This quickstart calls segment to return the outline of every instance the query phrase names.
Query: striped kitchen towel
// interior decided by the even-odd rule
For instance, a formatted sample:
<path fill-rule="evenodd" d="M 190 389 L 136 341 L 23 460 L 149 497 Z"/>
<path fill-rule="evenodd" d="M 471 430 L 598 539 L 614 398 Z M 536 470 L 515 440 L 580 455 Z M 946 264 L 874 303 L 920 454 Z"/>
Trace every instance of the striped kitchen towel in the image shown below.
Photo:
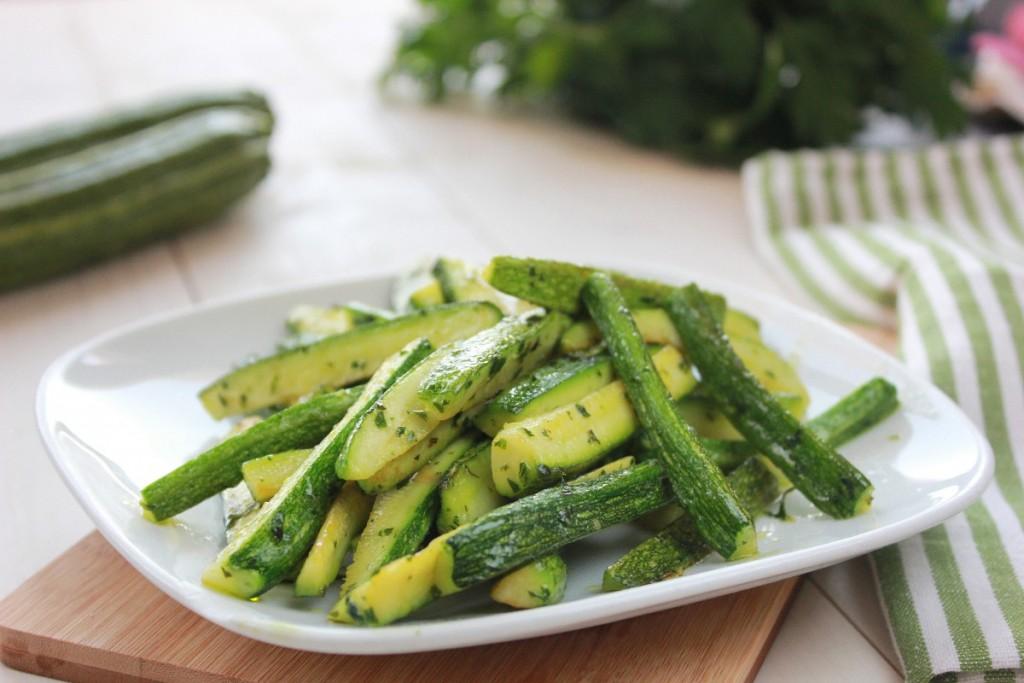
<path fill-rule="evenodd" d="M 1024 330 L 1024 135 L 958 141 L 905 150 L 836 150 L 762 154 L 744 164 L 743 173 L 745 197 L 759 251 L 828 312 L 844 320 L 899 328 L 903 360 L 951 396 L 988 436 L 996 457 L 995 481 L 967 512 L 914 538 L 876 552 L 873 558 L 879 589 L 908 680 L 1011 680 L 1024 676 Z"/>

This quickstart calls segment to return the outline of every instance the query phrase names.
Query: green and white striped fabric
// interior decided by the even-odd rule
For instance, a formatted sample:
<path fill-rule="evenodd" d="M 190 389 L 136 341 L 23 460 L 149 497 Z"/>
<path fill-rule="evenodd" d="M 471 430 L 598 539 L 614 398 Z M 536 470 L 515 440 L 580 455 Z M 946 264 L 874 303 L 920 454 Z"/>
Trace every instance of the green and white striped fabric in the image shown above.
<path fill-rule="evenodd" d="M 923 534 L 875 553 L 873 561 L 888 619 L 909 680 L 1013 680 L 1024 674 L 1024 325 L 1024 136 L 982 138 L 909 150 L 835 150 L 764 154 L 747 162 L 743 169 L 745 197 L 758 248 L 782 273 L 832 314 L 844 320 L 899 327 L 902 355 L 907 364 L 947 392 L 986 433 L 996 456 L 995 480 L 980 500 L 963 514 Z"/>

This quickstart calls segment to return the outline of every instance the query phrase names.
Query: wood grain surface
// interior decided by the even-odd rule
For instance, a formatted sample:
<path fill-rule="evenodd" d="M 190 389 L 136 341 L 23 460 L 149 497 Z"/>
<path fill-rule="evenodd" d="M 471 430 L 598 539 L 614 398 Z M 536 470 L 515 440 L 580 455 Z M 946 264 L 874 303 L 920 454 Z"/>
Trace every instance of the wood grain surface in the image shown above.
<path fill-rule="evenodd" d="M 98 532 L 92 533 L 0 602 L 0 656 L 7 667 L 69 681 L 100 682 L 149 680 L 190 682 L 372 680 L 376 683 L 423 681 L 717 681 L 749 681 L 755 675 L 800 580 L 794 578 L 720 598 L 594 628 L 517 642 L 419 654 L 387 656 L 352 656 L 316 654 L 267 645 L 231 633 L 190 612 L 153 587 L 111 548 Z"/>

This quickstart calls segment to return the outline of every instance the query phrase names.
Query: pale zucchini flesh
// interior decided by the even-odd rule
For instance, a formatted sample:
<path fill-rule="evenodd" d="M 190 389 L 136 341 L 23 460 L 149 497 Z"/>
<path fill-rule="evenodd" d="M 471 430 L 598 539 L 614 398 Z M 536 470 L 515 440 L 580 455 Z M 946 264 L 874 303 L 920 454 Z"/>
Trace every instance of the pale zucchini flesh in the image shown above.
<path fill-rule="evenodd" d="M 293 347 L 243 366 L 214 381 L 200 392 L 201 402 L 212 417 L 219 418 L 289 403 L 315 390 L 349 385 L 364 380 L 373 374 L 383 361 L 414 339 L 424 337 L 437 346 L 468 337 L 498 322 L 502 313 L 490 303 L 470 302 L 443 305 L 390 320 L 384 320 L 358 327 L 342 334 L 330 336 L 307 345 Z"/>
<path fill-rule="evenodd" d="M 622 382 L 617 380 L 569 405 L 536 417 L 507 424 L 495 437 L 492 444 L 492 474 L 498 493 L 509 498 L 523 495 L 565 478 L 585 471 L 614 449 L 628 440 L 638 430 L 639 424 Z M 666 345 L 651 357 L 655 367 L 671 396 L 678 398 L 693 390 L 697 382 L 687 362 L 676 348 Z"/>
<path fill-rule="evenodd" d="M 286 327 L 291 334 L 303 337 L 320 338 L 349 331 L 357 326 L 394 318 L 393 313 L 355 302 L 347 305 L 323 306 L 306 304 L 297 306 L 290 311 L 286 320 Z"/>
<path fill-rule="evenodd" d="M 474 426 L 492 437 L 507 423 L 521 420 L 548 412 L 564 405 L 571 403 L 612 382 L 614 378 L 610 360 L 605 356 L 593 356 L 585 358 L 561 358 L 540 368 L 507 388 L 485 404 L 473 418 Z"/>
<path fill-rule="evenodd" d="M 512 315 L 530 310 L 536 306 L 498 291 L 492 287 L 481 276 L 479 270 L 458 259 L 442 257 L 435 262 L 432 272 L 440 287 L 444 300 L 448 302 L 461 301 L 487 301 L 493 303 L 506 313 Z"/>
<path fill-rule="evenodd" d="M 451 420 L 443 421 L 422 440 L 404 453 L 390 461 L 370 477 L 357 483 L 366 493 L 375 494 L 386 492 L 399 486 L 435 456 L 443 450 L 464 432 L 465 418 L 461 415 Z"/>
<path fill-rule="evenodd" d="M 262 503 L 272 498 L 282 486 L 286 480 L 302 463 L 311 453 L 312 449 L 297 449 L 271 454 L 250 460 L 242 464 L 243 479 L 253 498 L 257 501 Z"/>
<path fill-rule="evenodd" d="M 630 311 L 639 332 L 647 344 L 670 345 L 682 349 L 682 340 L 664 309 L 660 308 L 643 308 Z M 560 343 L 561 353 L 578 353 L 594 347 L 601 342 L 601 335 L 595 323 L 590 320 L 583 320 L 575 323 L 564 333 Z M 738 310 L 727 308 L 722 325 L 729 339 L 747 339 L 760 341 L 760 326 L 756 319 Z"/>
<path fill-rule="evenodd" d="M 367 384 L 359 398 L 345 416 L 292 474 L 273 498 L 262 506 L 256 516 L 221 552 L 202 575 L 203 583 L 212 589 L 243 598 L 251 598 L 268 590 L 286 577 L 308 550 L 321 526 L 338 484 L 333 468 L 338 453 L 351 434 L 351 428 L 386 389 L 429 353 L 432 347 L 425 339 L 419 339 L 412 342 L 384 362 Z"/>
<path fill-rule="evenodd" d="M 628 468 L 634 465 L 636 461 L 635 456 L 624 456 L 609 462 L 579 476 L 569 482 L 571 484 L 586 481 Z"/>
<path fill-rule="evenodd" d="M 388 391 L 373 407 L 367 417 L 353 433 L 353 437 L 339 458 L 336 470 L 340 479 L 365 480 L 424 438 L 443 421 L 488 399 L 520 376 L 533 370 L 548 356 L 568 322 L 564 315 L 530 313 L 505 319 L 473 336 L 443 347 Z"/>
<path fill-rule="evenodd" d="M 371 500 L 354 482 L 347 482 L 335 498 L 328 510 L 324 521 L 304 561 L 295 581 L 294 592 L 297 597 L 313 597 L 322 596 L 328 586 L 338 577 L 343 560 L 351 542 L 361 531 L 369 515 Z"/>
<path fill-rule="evenodd" d="M 413 554 L 398 558 L 383 566 L 369 579 L 347 592 L 328 614 L 329 619 L 343 623 L 376 626 L 387 625 L 404 617 L 440 596 L 440 591 L 435 582 L 437 561 L 443 545 L 452 532 L 437 537 L 423 549 Z"/>
<path fill-rule="evenodd" d="M 473 444 L 473 438 L 461 436 L 439 453 L 421 469 L 403 486 L 377 496 L 362 534 L 356 547 L 352 563 L 348 566 L 341 591 L 343 595 L 371 577 L 383 566 L 395 559 L 413 552 L 419 548 L 434 522 L 438 501 L 437 490 L 446 472 L 468 453 Z"/>
<path fill-rule="evenodd" d="M 564 560 L 557 554 L 551 554 L 533 561 L 507 574 L 495 582 L 490 591 L 491 598 L 496 602 L 519 609 L 529 609 L 559 603 L 564 595 L 567 582 L 568 569 Z"/>
<path fill-rule="evenodd" d="M 440 506 L 437 522 L 438 531 L 445 532 L 472 521 L 505 503 L 506 499 L 497 493 L 491 476 L 490 447 L 489 443 L 484 441 L 474 448 L 473 452 L 446 473 L 440 487 Z"/>

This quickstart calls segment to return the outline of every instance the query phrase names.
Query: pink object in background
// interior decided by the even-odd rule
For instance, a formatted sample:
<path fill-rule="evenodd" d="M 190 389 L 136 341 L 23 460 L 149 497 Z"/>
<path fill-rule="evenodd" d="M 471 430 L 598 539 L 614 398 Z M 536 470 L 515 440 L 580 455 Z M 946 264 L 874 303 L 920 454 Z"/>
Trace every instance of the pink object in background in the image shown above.
<path fill-rule="evenodd" d="M 998 108 L 1024 123 L 1024 3 L 1017 3 L 1007 13 L 1003 22 L 1004 34 L 980 33 L 972 36 L 971 43 L 976 55 L 972 87 L 963 97 L 966 106 L 976 111 Z"/>
<path fill-rule="evenodd" d="M 1024 3 L 1018 3 L 1009 10 L 1004 20 L 1004 32 L 1009 39 L 1019 47 L 1024 48 Z"/>

